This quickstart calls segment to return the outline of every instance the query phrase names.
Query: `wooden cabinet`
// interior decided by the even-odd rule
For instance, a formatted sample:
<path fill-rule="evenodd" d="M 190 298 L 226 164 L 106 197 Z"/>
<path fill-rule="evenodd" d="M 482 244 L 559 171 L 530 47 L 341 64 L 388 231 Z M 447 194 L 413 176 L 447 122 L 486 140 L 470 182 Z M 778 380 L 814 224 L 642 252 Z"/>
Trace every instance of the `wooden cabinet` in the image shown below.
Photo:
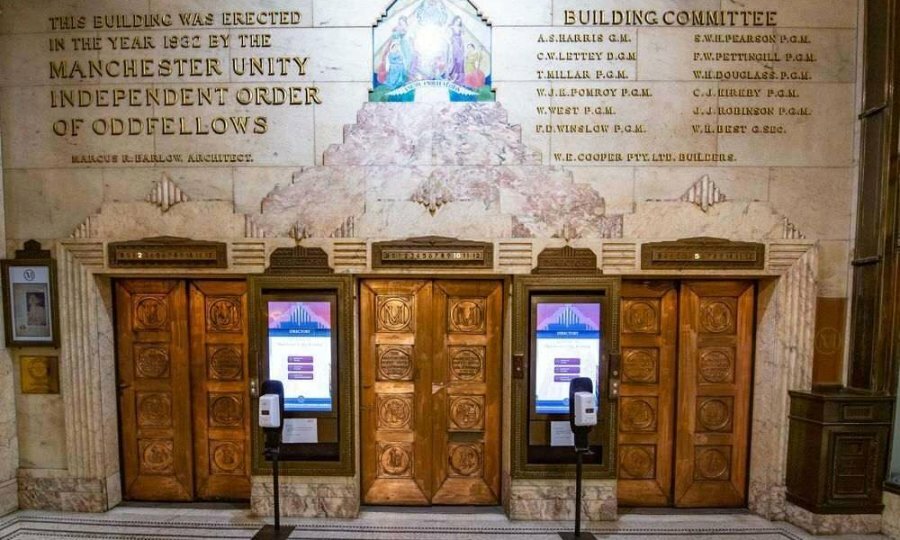
<path fill-rule="evenodd" d="M 790 392 L 791 404 L 787 483 L 787 500 L 817 514 L 864 513 L 881 513 L 883 509 L 881 487 L 893 402 L 893 398 L 845 390 L 812 392 Z"/>

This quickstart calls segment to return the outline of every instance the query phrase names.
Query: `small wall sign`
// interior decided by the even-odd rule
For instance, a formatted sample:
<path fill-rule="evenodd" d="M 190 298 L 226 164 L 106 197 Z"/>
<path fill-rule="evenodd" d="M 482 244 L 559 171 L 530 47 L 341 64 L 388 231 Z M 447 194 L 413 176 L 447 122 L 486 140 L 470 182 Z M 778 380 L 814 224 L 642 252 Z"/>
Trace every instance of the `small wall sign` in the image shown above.
<path fill-rule="evenodd" d="M 0 263 L 2 269 L 5 337 L 7 347 L 26 346 L 49 346 L 54 347 L 58 345 L 58 317 L 56 311 L 56 267 L 49 250 L 43 250 L 39 242 L 31 240 L 25 243 L 25 249 L 16 251 L 16 259 L 3 259 Z"/>
<path fill-rule="evenodd" d="M 58 357 L 54 356 L 22 356 L 19 358 L 20 364 L 20 376 L 21 390 L 22 394 L 59 394 L 59 378 Z"/>

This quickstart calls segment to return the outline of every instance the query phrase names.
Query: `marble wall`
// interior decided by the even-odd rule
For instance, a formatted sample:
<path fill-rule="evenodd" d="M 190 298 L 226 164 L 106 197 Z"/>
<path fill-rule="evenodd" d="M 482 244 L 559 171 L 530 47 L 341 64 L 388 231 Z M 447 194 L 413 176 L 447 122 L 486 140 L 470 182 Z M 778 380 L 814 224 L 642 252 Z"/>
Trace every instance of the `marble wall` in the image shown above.
<path fill-rule="evenodd" d="M 890 538 L 895 539 L 900 538 L 900 495 L 886 491 L 883 496 L 883 501 L 885 508 L 882 517 L 882 533 Z"/>
<path fill-rule="evenodd" d="M 18 450 L 17 419 L 15 403 L 16 390 L 15 385 L 14 368 L 9 351 L 3 347 L 0 351 L 0 516 L 18 508 L 18 501 L 16 473 L 18 466 Z M 0 238 L 4 239 L 0 246 L 0 255 L 5 257 L 5 220 L 0 220 Z M 0 208 L 0 212 L 5 218 L 5 212 Z M 2 133 L 0 133 L 0 145 L 2 145 Z M 2 180 L 0 182 L 0 190 L 3 190 Z M 4 178 L 0 170 L 0 181 Z"/>
<path fill-rule="evenodd" d="M 783 497 L 788 391 L 810 385 L 813 308 L 816 296 L 843 297 L 847 294 L 855 180 L 854 130 L 859 2 L 842 0 L 745 0 L 741 10 L 776 11 L 776 27 L 695 29 L 663 24 L 605 26 L 567 24 L 568 12 L 611 13 L 624 7 L 615 0 L 475 0 L 493 30 L 495 103 L 417 104 L 366 103 L 372 84 L 372 30 L 390 1 L 268 0 L 264 8 L 288 13 L 288 24 L 234 24 L 234 13 L 258 12 L 260 3 L 247 0 L 177 2 L 149 0 L 139 6 L 121 1 L 0 0 L 0 103 L 5 241 L 12 248 L 33 237 L 55 247 L 61 270 L 60 301 L 63 308 L 60 400 L 19 400 L 19 426 L 0 415 L 0 457 L 6 440 L 14 457 L 8 472 L 0 461 L 0 504 L 21 462 L 19 493 L 24 507 L 104 510 L 120 500 L 112 325 L 104 242 L 170 234 L 229 242 L 233 274 L 260 272 L 271 249 L 299 241 L 325 247 L 339 272 L 371 272 L 368 247 L 374 240 L 431 234 L 497 242 L 497 274 L 527 273 L 544 244 L 568 241 L 595 249 L 607 274 L 638 276 L 640 243 L 701 235 L 766 242 L 771 245 L 760 321 L 751 467 L 750 509 L 776 520 L 790 515 Z M 296 478 L 285 484 L 288 508 L 297 515 L 348 516 L 359 510 L 358 482 Z M 568 517 L 567 485 L 509 481 L 505 496 L 512 517 Z M 101 68 L 92 76 L 90 61 L 113 62 L 136 58 L 197 58 L 203 66 L 196 74 L 125 77 Z M 273 88 L 315 89 L 322 102 L 291 105 L 237 104 L 243 90 L 271 99 Z M 601 520 L 615 516 L 615 482 L 591 483 L 585 515 Z M 725 9 L 719 0 L 643 0 L 627 6 L 656 11 Z M 235 60 L 288 58 L 286 69 L 260 64 L 265 74 L 237 74 Z M 185 119 L 188 134 L 165 134 L 142 118 L 159 116 Z M 237 134 L 227 118 L 265 118 L 265 133 Z M 147 91 L 177 88 L 173 105 L 146 106 Z M 255 477 L 252 504 L 258 514 L 268 513 L 266 483 Z M 133 134 L 112 135 L 112 118 L 139 118 Z M 746 53 L 778 65 L 773 82 Z M 228 134 L 195 134 L 221 116 Z M 223 96 L 221 103 L 195 104 L 204 89 Z M 43 405 L 54 412 L 50 427 L 32 412 Z M 0 385 L 12 383 L 0 354 Z M 125 91 L 118 105 L 99 104 Z M 174 33 L 191 37 L 167 42 Z"/>

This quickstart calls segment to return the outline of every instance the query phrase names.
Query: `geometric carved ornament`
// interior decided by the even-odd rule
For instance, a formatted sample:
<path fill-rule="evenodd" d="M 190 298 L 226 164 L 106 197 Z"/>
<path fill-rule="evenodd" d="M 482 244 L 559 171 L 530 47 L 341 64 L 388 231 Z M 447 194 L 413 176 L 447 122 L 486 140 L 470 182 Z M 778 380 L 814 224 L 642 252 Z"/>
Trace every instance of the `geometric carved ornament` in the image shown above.
<path fill-rule="evenodd" d="M 414 419 L 413 394 L 379 394 L 377 397 L 377 428 L 385 430 L 410 430 L 413 424 Z"/>
<path fill-rule="evenodd" d="M 659 351 L 655 348 L 626 348 L 622 357 L 622 366 L 623 382 L 642 384 L 654 384 L 658 383 L 658 357 Z"/>
<path fill-rule="evenodd" d="M 241 347 L 233 345 L 210 345 L 207 352 L 208 362 L 208 378 L 212 380 L 227 381 L 241 380 L 243 373 L 243 363 Z"/>
<path fill-rule="evenodd" d="M 239 333 L 242 331 L 241 303 L 241 298 L 237 296 L 233 297 L 206 297 L 207 331 L 214 332 Z"/>
<path fill-rule="evenodd" d="M 163 328 L 168 321 L 168 312 L 166 300 L 166 295 L 136 295 L 133 302 L 133 320 L 136 322 L 134 330 L 157 330 Z"/>
<path fill-rule="evenodd" d="M 170 370 L 170 362 L 168 348 L 166 343 L 154 344 L 136 344 L 134 356 L 135 360 L 135 376 L 139 378 L 152 379 L 168 378 Z"/>
<path fill-rule="evenodd" d="M 378 362 L 378 366 L 376 378 L 380 381 L 408 381 L 412 380 L 413 372 L 413 363 L 412 361 L 413 349 L 412 345 L 376 345 Z"/>
<path fill-rule="evenodd" d="M 713 334 L 734 334 L 736 330 L 736 299 L 732 298 L 702 298 L 700 306 L 700 315 L 701 331 Z"/>
<path fill-rule="evenodd" d="M 449 399 L 449 431 L 480 431 L 484 429 L 484 416 L 485 396 L 481 395 L 477 396 L 463 395 L 451 395 Z"/>
<path fill-rule="evenodd" d="M 621 445 L 619 454 L 620 456 L 620 470 L 622 478 L 635 479 L 650 479 L 655 478 L 656 449 L 656 445 Z"/>
<path fill-rule="evenodd" d="M 169 440 L 139 439 L 139 444 L 140 468 L 141 474 L 158 475 L 170 475 L 175 473 L 174 464 L 174 442 Z"/>
<path fill-rule="evenodd" d="M 379 295 L 376 299 L 376 331 L 381 332 L 411 332 L 415 330 L 410 326 L 414 318 L 414 311 L 412 297 L 408 296 L 385 296 Z"/>
<path fill-rule="evenodd" d="M 137 395 L 137 418 L 138 426 L 145 428 L 163 428 L 172 426 L 172 404 L 171 395 L 167 393 L 147 393 L 139 392 Z"/>
<path fill-rule="evenodd" d="M 653 397 L 648 397 L 630 398 L 622 398 L 622 402 L 620 416 L 621 430 L 624 432 L 655 432 L 657 424 L 657 398 Z"/>
<path fill-rule="evenodd" d="M 377 455 L 378 455 L 376 476 L 380 478 L 411 478 L 413 471 L 412 443 L 388 442 L 379 442 L 377 446 Z"/>
<path fill-rule="evenodd" d="M 210 466 L 212 474 L 237 475 L 243 475 L 244 471 L 244 445 L 243 441 L 224 441 L 214 440 L 210 442 Z"/>
<path fill-rule="evenodd" d="M 449 457 L 449 476 L 454 477 L 481 477 L 483 464 L 483 445 L 480 443 L 451 443 L 448 445 Z"/>
<path fill-rule="evenodd" d="M 485 298 L 471 298 L 469 299 L 449 298 L 449 316 L 450 326 L 449 331 L 459 333 L 476 333 L 480 334 L 484 333 L 485 327 Z"/>
<path fill-rule="evenodd" d="M 730 480 L 731 458 L 732 447 L 728 446 L 695 446 L 694 473 L 694 480 L 719 480 L 721 481 Z"/>
<path fill-rule="evenodd" d="M 659 334 L 659 317 L 660 303 L 658 299 L 630 299 L 622 301 L 624 323 L 623 328 L 623 333 L 654 334 Z"/>
<path fill-rule="evenodd" d="M 471 382 L 475 381 L 484 382 L 485 347 L 481 346 L 451 346 L 449 349 L 450 368 L 451 380 L 456 381 Z"/>

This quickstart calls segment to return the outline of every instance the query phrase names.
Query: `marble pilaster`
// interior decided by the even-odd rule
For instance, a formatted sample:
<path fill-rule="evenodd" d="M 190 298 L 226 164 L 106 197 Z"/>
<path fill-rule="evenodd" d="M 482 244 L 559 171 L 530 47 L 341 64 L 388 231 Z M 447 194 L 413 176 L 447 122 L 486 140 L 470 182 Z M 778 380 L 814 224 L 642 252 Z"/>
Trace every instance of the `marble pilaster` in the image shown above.
<path fill-rule="evenodd" d="M 18 448 L 13 363 L 8 351 L 4 347 L 0 351 L 0 516 L 18 508 L 16 470 L 18 466 Z M 5 255 L 6 236 L 5 215 L 5 207 L 0 207 L 0 254 Z M 3 174 L 0 170 L 0 200 L 3 200 Z M 2 154 L 0 154 L 0 162 L 2 162 Z"/>
<path fill-rule="evenodd" d="M 789 424 L 789 390 L 804 390 L 810 388 L 812 380 L 812 363 L 818 264 L 818 252 L 808 244 L 793 245 L 786 243 L 769 249 L 769 263 L 771 267 L 783 269 L 784 275 L 777 281 L 764 281 L 759 285 L 753 414 L 748 506 L 752 511 L 766 518 L 776 520 L 785 519 L 785 486 Z"/>

